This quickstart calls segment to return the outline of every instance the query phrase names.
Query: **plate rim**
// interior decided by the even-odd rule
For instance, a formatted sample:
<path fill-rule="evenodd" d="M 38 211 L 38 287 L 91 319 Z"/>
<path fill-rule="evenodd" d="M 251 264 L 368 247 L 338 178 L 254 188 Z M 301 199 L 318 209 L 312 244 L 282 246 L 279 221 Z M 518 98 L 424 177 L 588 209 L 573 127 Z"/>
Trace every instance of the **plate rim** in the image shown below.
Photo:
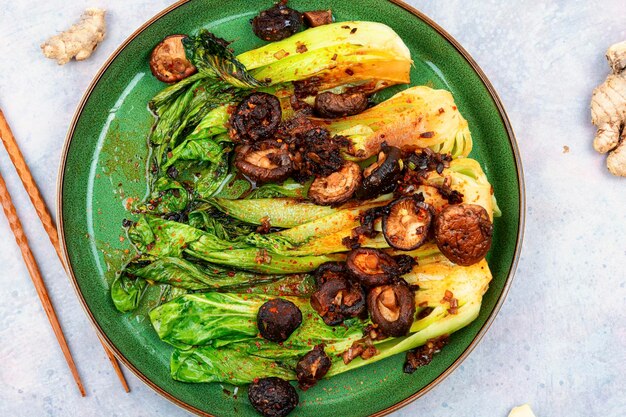
<path fill-rule="evenodd" d="M 506 299 L 516 272 L 520 257 L 525 229 L 526 205 L 526 194 L 521 156 L 516 138 L 505 108 L 497 92 L 479 65 L 457 40 L 426 14 L 401 0 L 381 0 L 397 5 L 428 25 L 453 46 L 456 51 L 465 59 L 484 85 L 495 104 L 504 127 L 512 150 L 518 182 L 519 206 L 518 230 L 513 257 L 503 288 L 493 309 L 470 344 L 453 363 L 431 382 L 410 396 L 384 409 L 371 414 L 372 417 L 382 417 L 407 405 L 428 392 L 440 383 L 456 369 L 470 354 L 480 342 L 494 321 Z M 65 236 L 63 217 L 63 185 L 68 153 L 77 123 L 91 94 L 105 72 L 126 46 L 157 20 L 183 5 L 193 0 L 179 0 L 151 17 L 124 40 L 106 60 L 92 79 L 80 100 L 69 126 L 63 145 L 56 185 L 56 222 L 64 263 L 73 288 L 84 311 L 102 343 L 113 352 L 118 360 L 140 380 L 166 399 L 185 410 L 200 416 L 217 417 L 185 402 L 167 392 L 137 369 L 114 345 L 100 326 L 88 306 L 81 292 L 72 266 L 69 259 Z"/>

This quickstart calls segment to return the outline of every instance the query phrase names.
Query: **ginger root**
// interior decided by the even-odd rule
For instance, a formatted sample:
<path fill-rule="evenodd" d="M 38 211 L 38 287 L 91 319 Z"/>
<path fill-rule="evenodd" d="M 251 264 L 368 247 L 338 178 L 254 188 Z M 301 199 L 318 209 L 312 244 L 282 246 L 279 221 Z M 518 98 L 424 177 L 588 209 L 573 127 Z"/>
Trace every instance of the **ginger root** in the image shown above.
<path fill-rule="evenodd" d="M 609 153 L 607 160 L 607 168 L 613 175 L 626 177 L 626 60 L 626 41 L 610 46 L 607 52 L 606 56 L 612 71 L 604 83 L 595 89 L 592 96 L 591 107 L 592 122 L 597 128 L 597 133 L 593 145 L 596 150 L 601 153 Z"/>
<path fill-rule="evenodd" d="M 90 8 L 85 10 L 81 16 L 80 21 L 72 26 L 66 31 L 50 38 L 40 46 L 46 58 L 55 59 L 59 65 L 64 65 L 74 58 L 78 61 L 88 58 L 103 39 L 105 35 L 105 10 L 94 8 Z"/>

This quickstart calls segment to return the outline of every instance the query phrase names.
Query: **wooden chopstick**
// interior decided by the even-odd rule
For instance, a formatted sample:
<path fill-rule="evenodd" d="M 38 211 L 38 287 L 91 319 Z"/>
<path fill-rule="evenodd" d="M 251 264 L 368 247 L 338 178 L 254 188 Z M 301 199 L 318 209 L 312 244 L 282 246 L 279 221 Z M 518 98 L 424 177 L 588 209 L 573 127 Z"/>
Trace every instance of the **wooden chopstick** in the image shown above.
<path fill-rule="evenodd" d="M 64 261 L 56 227 L 54 222 L 27 165 L 1 109 L 0 110 L 0 136 L 8 153 L 38 215 L 63 267 L 68 271 Z M 98 337 L 111 364 L 126 393 L 131 391 L 117 360 L 112 352 L 98 335 Z"/>
<path fill-rule="evenodd" d="M 72 357 L 64 335 L 48 294 L 42 277 L 29 245 L 21 223 L 18 217 L 7 188 L 1 174 L 0 175 L 0 202 L 3 206 L 4 212 L 20 249 L 30 275 L 45 312 L 49 320 L 70 370 L 82 396 L 86 395 L 85 390 Z"/>

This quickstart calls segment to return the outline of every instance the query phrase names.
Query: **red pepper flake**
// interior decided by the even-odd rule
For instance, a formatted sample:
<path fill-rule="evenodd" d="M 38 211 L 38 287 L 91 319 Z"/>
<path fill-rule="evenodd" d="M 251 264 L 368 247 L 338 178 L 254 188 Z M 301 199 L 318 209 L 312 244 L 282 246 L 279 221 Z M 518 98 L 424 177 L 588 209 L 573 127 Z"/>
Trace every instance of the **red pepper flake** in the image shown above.
<path fill-rule="evenodd" d="M 420 138 L 430 138 L 434 137 L 434 132 L 432 131 L 427 131 L 429 132 L 424 132 L 420 134 Z"/>
<path fill-rule="evenodd" d="M 262 234 L 266 234 L 270 232 L 271 227 L 270 220 L 268 216 L 266 216 L 260 219 L 260 226 L 257 227 L 256 232 Z"/>
<path fill-rule="evenodd" d="M 337 61 L 336 60 L 338 56 L 336 53 L 332 56 L 331 60 L 333 61 Z"/>
<path fill-rule="evenodd" d="M 452 106 L 452 109 L 456 111 L 457 110 L 457 106 Z"/>
<path fill-rule="evenodd" d="M 458 300 L 455 298 L 454 298 L 450 300 L 450 307 L 447 311 L 451 314 L 457 314 L 458 312 Z"/>
<path fill-rule="evenodd" d="M 345 71 L 345 73 L 351 76 L 354 75 L 354 71 L 352 69 L 348 68 Z"/>
<path fill-rule="evenodd" d="M 271 257 L 265 249 L 260 249 L 257 253 L 256 257 L 255 258 L 255 262 L 258 264 L 270 264 L 272 259 Z"/>
<path fill-rule="evenodd" d="M 272 55 L 278 60 L 280 60 L 288 56 L 289 54 L 290 53 L 286 51 L 282 49 Z"/>
<path fill-rule="evenodd" d="M 350 32 L 350 34 L 352 34 L 356 33 L 358 28 L 353 28 Z"/>
<path fill-rule="evenodd" d="M 342 25 L 344 26 L 341 26 L 341 28 L 346 29 L 350 29 L 350 26 L 346 25 Z"/>
<path fill-rule="evenodd" d="M 301 53 L 307 52 L 308 50 L 308 49 L 304 43 L 298 41 L 297 43 L 296 41 L 296 52 Z"/>
<path fill-rule="evenodd" d="M 446 290 L 444 294 L 444 298 L 441 301 L 442 304 L 447 303 L 445 302 L 449 303 L 450 308 L 449 306 L 448 312 L 451 314 L 457 314 L 458 312 L 458 299 L 454 298 L 454 296 L 452 292 L 448 290 Z"/>

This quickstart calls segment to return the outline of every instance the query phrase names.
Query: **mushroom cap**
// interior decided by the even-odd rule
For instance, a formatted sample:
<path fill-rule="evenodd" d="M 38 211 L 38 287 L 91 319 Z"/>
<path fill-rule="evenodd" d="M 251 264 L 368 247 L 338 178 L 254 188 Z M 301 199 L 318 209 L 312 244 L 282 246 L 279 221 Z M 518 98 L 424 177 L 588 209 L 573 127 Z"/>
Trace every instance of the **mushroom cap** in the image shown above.
<path fill-rule="evenodd" d="M 278 41 L 291 36 L 300 30 L 303 23 L 302 15 L 297 11 L 286 6 L 279 2 L 272 7 L 266 10 L 260 12 L 260 14 L 253 18 L 251 22 L 253 31 L 258 38 L 268 41 Z"/>
<path fill-rule="evenodd" d="M 150 68 L 153 75 L 162 82 L 171 83 L 177 82 L 193 74 L 197 71 L 194 65 L 187 59 L 182 40 L 188 36 L 176 34 L 168 36 L 161 41 L 153 50 L 150 57 Z"/>
<path fill-rule="evenodd" d="M 372 322 L 376 324 L 385 335 L 392 337 L 398 337 L 406 335 L 409 331 L 414 320 L 415 312 L 415 296 L 406 283 L 401 281 L 393 284 L 380 286 L 372 288 L 368 294 L 367 301 L 368 309 Z"/>
<path fill-rule="evenodd" d="M 296 389 L 286 381 L 277 377 L 262 378 L 250 384 L 248 390 L 248 397 L 250 402 L 255 409 L 257 411 L 265 417 L 283 417 L 290 413 L 299 403 L 299 399 Z"/>
<path fill-rule="evenodd" d="M 316 346 L 299 360 L 296 366 L 296 376 L 299 383 L 299 387 L 304 391 L 313 386 L 326 375 L 332 364 L 330 359 L 324 350 L 324 346 L 320 344 Z"/>
<path fill-rule="evenodd" d="M 402 174 L 402 169 L 400 165 L 401 151 L 398 147 L 383 145 L 379 153 L 377 161 L 364 170 L 363 175 L 364 177 L 360 188 L 357 193 L 358 199 L 366 199 L 375 197 L 381 194 L 392 192 L 397 187 L 397 182 L 400 178 Z"/>
<path fill-rule="evenodd" d="M 314 106 L 314 110 L 317 115 L 324 118 L 339 118 L 358 114 L 364 111 L 368 105 L 368 97 L 365 93 L 359 92 L 338 94 L 329 92 L 325 92 L 315 96 Z"/>
<path fill-rule="evenodd" d="M 257 327 L 262 337 L 273 342 L 282 342 L 288 339 L 291 334 L 299 327 L 302 322 L 302 314 L 299 308 L 293 302 L 279 298 L 275 298 L 264 303 L 259 309 L 257 316 Z"/>
<path fill-rule="evenodd" d="M 290 154 L 285 146 L 281 146 L 273 141 L 264 141 L 253 146 L 249 145 L 244 145 L 237 147 L 234 164 L 241 172 L 256 182 L 262 183 L 271 181 L 278 182 L 287 178 L 293 170 L 293 166 Z"/>
<path fill-rule="evenodd" d="M 279 99 L 275 96 L 271 94 L 260 92 L 256 92 L 249 95 L 242 100 L 236 108 L 230 119 L 230 124 L 234 130 L 235 135 L 234 139 L 244 143 L 253 142 L 271 138 L 277 131 L 282 119 L 282 111 Z"/>
<path fill-rule="evenodd" d="M 366 287 L 371 287 L 391 283 L 396 276 L 398 271 L 398 266 L 395 260 L 387 254 L 379 250 L 371 248 L 358 248 L 350 252 L 346 260 L 346 267 L 353 277 Z"/>
<path fill-rule="evenodd" d="M 416 249 L 422 245 L 427 239 L 430 228 L 432 217 L 428 205 L 410 196 L 395 201 L 388 206 L 387 212 L 383 217 L 383 233 L 385 238 L 389 245 L 396 249 L 408 251 Z"/>
<path fill-rule="evenodd" d="M 314 180 L 309 189 L 308 196 L 313 202 L 319 205 L 327 205 L 341 203 L 347 201 L 355 193 L 361 182 L 361 168 L 355 163 L 347 160 L 344 165 L 340 170 L 325 177 L 319 177 Z"/>
<path fill-rule="evenodd" d="M 468 266 L 478 262 L 486 255 L 491 245 L 493 230 L 493 226 L 485 209 L 481 206 L 473 204 L 456 204 L 445 207 L 435 218 L 434 229 L 435 240 L 440 251 L 450 260 L 459 265 Z"/>

